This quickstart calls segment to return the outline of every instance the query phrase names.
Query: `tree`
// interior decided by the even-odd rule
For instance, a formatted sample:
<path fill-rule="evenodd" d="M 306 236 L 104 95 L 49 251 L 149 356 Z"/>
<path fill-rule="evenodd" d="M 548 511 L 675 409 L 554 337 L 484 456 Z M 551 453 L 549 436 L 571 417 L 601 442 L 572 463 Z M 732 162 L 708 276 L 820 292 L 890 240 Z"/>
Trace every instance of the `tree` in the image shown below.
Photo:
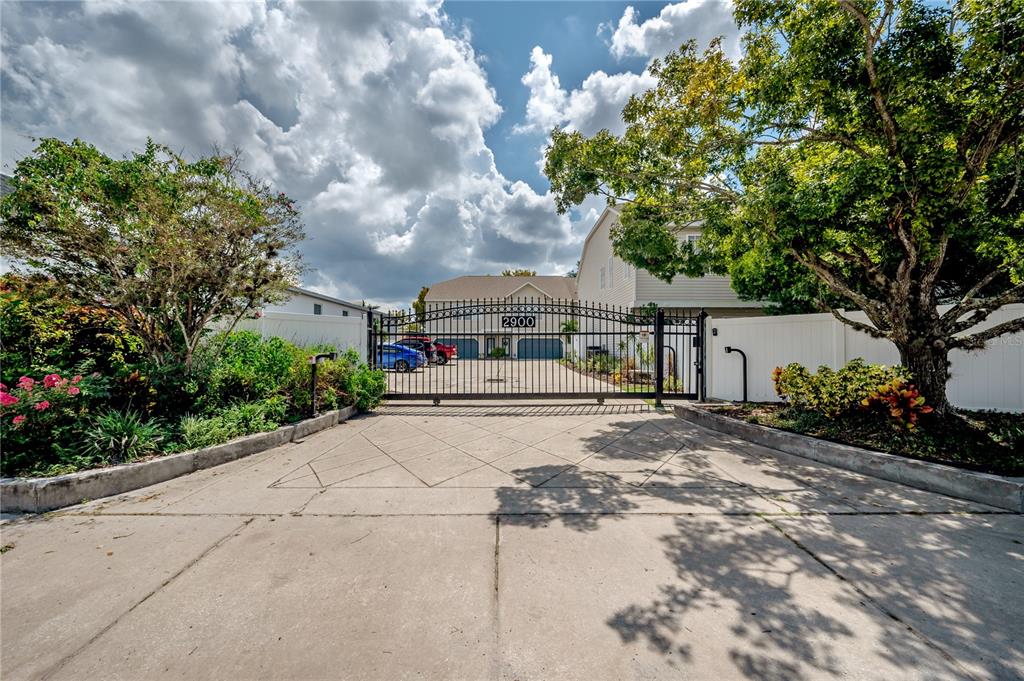
<path fill-rule="evenodd" d="M 273 192 L 269 184 L 241 170 L 238 154 L 212 156 L 189 162 L 150 140 L 143 151 L 115 161 L 79 139 L 69 143 L 53 138 L 42 140 L 32 154 L 18 162 L 12 182 L 13 191 L 0 204 L 3 227 L 0 243 L 21 269 L 44 273 L 64 285 L 75 300 L 111 311 L 144 343 L 147 354 L 158 364 L 181 363 L 189 370 L 201 338 L 211 325 L 225 323 L 231 328 L 243 317 L 254 313 L 266 303 L 281 300 L 300 271 L 299 257 L 292 249 L 303 237 L 297 209 L 286 195 Z"/>
<path fill-rule="evenodd" d="M 425 286 L 421 288 L 416 300 L 411 303 L 416 316 L 416 322 L 422 328 L 426 321 L 426 297 L 430 288 Z"/>
<path fill-rule="evenodd" d="M 565 276 L 570 278 L 574 278 L 578 277 L 581 260 L 577 260 L 577 262 L 574 267 L 570 271 L 566 272 Z"/>
<path fill-rule="evenodd" d="M 523 269 L 507 269 L 502 272 L 502 276 L 536 276 L 537 272 L 533 270 Z"/>
<path fill-rule="evenodd" d="M 623 206 L 613 240 L 616 254 L 668 282 L 676 275 L 728 274 L 741 297 L 779 302 L 790 310 L 816 306 L 863 332 L 892 341 L 930 404 L 945 412 L 950 350 L 977 349 L 993 338 L 1024 329 L 1022 317 L 977 329 L 999 307 L 1024 300 L 1024 220 L 1022 216 L 1021 137 L 1024 126 L 1024 10 L 1018 0 L 961 0 L 947 9 L 915 0 L 736 0 L 735 18 L 745 31 L 745 54 L 737 64 L 726 58 L 716 41 L 701 55 L 692 42 L 649 67 L 658 85 L 629 102 L 622 113 L 628 128 L 620 138 L 604 130 L 589 138 L 572 131 L 554 131 L 545 166 L 562 212 L 596 192 Z M 676 238 L 679 228 L 703 224 L 699 249 Z M 862 309 L 870 325 L 847 317 L 844 308 Z"/>

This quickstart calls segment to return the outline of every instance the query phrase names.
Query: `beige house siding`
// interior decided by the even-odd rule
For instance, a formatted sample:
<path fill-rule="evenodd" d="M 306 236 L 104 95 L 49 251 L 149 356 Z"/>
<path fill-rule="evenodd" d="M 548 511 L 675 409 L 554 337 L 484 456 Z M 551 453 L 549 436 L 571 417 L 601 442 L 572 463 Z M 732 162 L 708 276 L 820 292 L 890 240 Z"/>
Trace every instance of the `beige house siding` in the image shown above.
<path fill-rule="evenodd" d="M 491 347 L 504 347 L 509 357 L 519 358 L 519 341 L 523 339 L 556 339 L 566 349 L 560 331 L 562 322 L 570 318 L 569 311 L 572 298 L 556 298 L 543 289 L 557 290 L 550 281 L 540 277 L 536 286 L 526 280 L 500 297 L 490 297 L 487 301 L 516 303 L 522 307 L 512 310 L 500 310 L 496 312 L 480 312 L 484 305 L 473 299 L 459 300 L 454 299 L 432 300 L 429 293 L 426 300 L 427 318 L 425 333 L 435 338 L 449 342 L 457 340 L 476 342 L 477 351 L 476 358 L 485 357 Z M 550 314 L 550 310 L 531 310 L 530 303 L 565 302 L 566 314 Z M 503 326 L 503 317 L 532 317 L 535 323 L 532 327 L 522 329 Z M 473 291 L 474 281 L 463 281 L 458 283 L 458 290 Z M 454 314 L 428 314 L 445 310 L 453 310 Z M 500 283 L 485 278 L 482 283 L 492 285 Z M 437 286 L 440 291 L 451 290 L 452 286 Z M 562 286 L 562 292 L 571 293 L 571 287 Z M 460 356 L 469 359 L 474 357 L 467 357 L 464 350 L 460 350 Z M 466 306 L 465 311 L 459 313 L 458 309 Z M 476 283 L 481 283 L 479 278 L 475 278 Z"/>
<path fill-rule="evenodd" d="M 584 302 L 591 302 L 630 307 L 634 306 L 636 274 L 635 268 L 630 267 L 622 260 L 613 254 L 610 229 L 615 220 L 616 213 L 610 209 L 603 213 L 596 227 L 585 242 L 577 278 L 577 290 L 579 299 Z M 601 286 L 601 271 L 604 270 L 605 286 Z"/>
<path fill-rule="evenodd" d="M 763 305 L 755 301 L 741 301 L 731 288 L 728 277 L 712 275 L 696 278 L 677 276 L 672 283 L 662 282 L 643 269 L 629 268 L 630 276 L 624 276 L 626 263 L 612 254 L 611 229 L 616 222 L 618 213 L 615 208 L 607 208 L 601 216 L 584 244 L 577 284 L 579 300 L 632 307 L 639 307 L 653 302 L 663 307 L 693 310 L 699 309 L 734 310 L 736 314 L 751 315 L 761 314 Z M 700 228 L 689 228 L 680 233 L 681 240 L 700 235 Z M 604 267 L 606 280 L 604 289 L 600 284 L 602 267 Z M 607 266 L 611 259 L 611 277 Z"/>

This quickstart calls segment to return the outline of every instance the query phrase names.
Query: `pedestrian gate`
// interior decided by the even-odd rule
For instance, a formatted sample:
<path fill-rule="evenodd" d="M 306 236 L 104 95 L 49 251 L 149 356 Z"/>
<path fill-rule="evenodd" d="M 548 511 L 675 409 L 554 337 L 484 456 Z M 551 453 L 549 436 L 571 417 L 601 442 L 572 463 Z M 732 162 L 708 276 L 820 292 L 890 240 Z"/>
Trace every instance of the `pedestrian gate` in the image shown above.
<path fill-rule="evenodd" d="M 385 313 L 371 312 L 369 318 L 369 364 L 387 369 L 388 388 L 384 398 L 395 400 L 502 399 L 571 398 L 671 398 L 694 399 L 703 396 L 705 312 L 678 313 L 653 306 L 628 308 L 571 300 L 497 299 L 426 304 L 425 309 Z M 456 349 L 457 356 L 438 355 L 438 361 L 415 367 L 384 359 L 395 356 L 389 347 L 418 339 L 428 339 Z"/>

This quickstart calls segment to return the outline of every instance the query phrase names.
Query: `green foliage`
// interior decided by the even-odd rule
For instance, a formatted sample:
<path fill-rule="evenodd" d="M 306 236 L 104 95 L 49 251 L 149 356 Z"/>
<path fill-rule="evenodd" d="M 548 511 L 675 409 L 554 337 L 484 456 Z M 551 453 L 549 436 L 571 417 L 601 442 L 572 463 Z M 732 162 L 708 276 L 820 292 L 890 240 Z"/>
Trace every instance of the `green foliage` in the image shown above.
<path fill-rule="evenodd" d="M 257 333 L 250 331 L 238 331 L 228 334 L 219 334 L 206 342 L 200 351 L 197 359 L 204 369 L 206 398 L 204 404 L 209 409 L 226 406 L 234 402 L 262 400 L 271 396 L 288 380 L 295 364 L 305 358 L 306 354 L 283 339 L 274 337 L 265 340 Z"/>
<path fill-rule="evenodd" d="M 950 348 L 978 348 L 989 339 L 1024 328 L 1024 319 L 1010 320 L 981 331 L 974 327 L 1001 306 L 1024 300 L 1024 191 L 1020 191 L 1024 98 L 1024 22 L 1019 0 L 956 0 L 946 7 L 922 0 L 839 2 L 792 0 L 736 0 L 733 13 L 744 32 L 744 57 L 733 62 L 715 41 L 702 55 L 691 41 L 649 67 L 657 85 L 632 99 L 622 111 L 627 130 L 619 137 L 604 130 L 589 138 L 576 131 L 555 130 L 546 157 L 546 169 L 559 210 L 566 211 L 592 194 L 605 195 L 622 209 L 612 237 L 616 255 L 664 280 L 710 273 L 727 274 L 740 297 L 777 303 L 784 311 L 860 308 L 874 327 L 847 321 L 853 327 L 891 339 L 923 388 L 943 411 Z M 702 225 L 699 249 L 680 238 L 680 229 Z M 938 311 L 941 302 L 954 302 L 952 309 Z"/>
<path fill-rule="evenodd" d="M 120 412 L 110 410 L 93 419 L 92 425 L 83 433 L 84 452 L 100 462 L 122 463 L 129 462 L 158 451 L 165 437 L 164 431 L 158 422 L 145 419 L 139 412 L 133 411 Z"/>
<path fill-rule="evenodd" d="M 151 140 L 142 151 L 120 160 L 110 158 L 86 142 L 42 139 L 32 154 L 18 161 L 11 184 L 13 191 L 0 202 L 0 213 L 4 226 L 0 240 L 6 255 L 30 271 L 43 273 L 64 286 L 72 299 L 110 311 L 138 338 L 153 361 L 179 363 L 190 369 L 192 356 L 209 325 L 223 319 L 231 323 L 269 302 L 279 300 L 300 269 L 294 247 L 303 237 L 299 215 L 292 201 L 263 181 L 244 172 L 236 156 L 214 156 L 190 162 Z"/>
<path fill-rule="evenodd" d="M 412 329 L 408 328 L 411 324 L 407 326 L 406 331 L 417 331 L 421 330 L 426 322 L 426 297 L 429 292 L 429 287 L 422 286 L 416 299 L 412 304 L 416 317 L 416 329 Z"/>
<path fill-rule="evenodd" d="M 385 372 L 372 369 L 360 360 L 358 353 L 351 348 L 345 354 L 343 358 L 353 369 L 349 377 L 348 392 L 357 408 L 362 411 L 370 411 L 378 406 L 387 388 L 387 381 Z"/>
<path fill-rule="evenodd" d="M 55 373 L 38 380 L 25 376 L 21 377 L 16 385 L 0 384 L 0 437 L 3 447 L 3 455 L 0 459 L 0 474 L 7 476 L 25 474 L 58 474 L 75 470 L 80 466 L 89 464 L 88 457 L 83 456 L 80 445 L 82 433 L 88 422 L 88 415 L 92 407 L 103 402 L 109 397 L 108 382 L 100 376 L 85 376 L 63 377 Z"/>
<path fill-rule="evenodd" d="M 505 357 L 507 354 L 506 348 L 498 346 L 491 349 L 491 350 L 487 355 L 492 358 L 499 359 Z"/>
<path fill-rule="evenodd" d="M 537 274 L 536 270 L 532 270 L 521 268 L 515 269 L 507 269 L 502 271 L 501 276 L 536 276 Z"/>
<path fill-rule="evenodd" d="M 121 320 L 104 308 L 76 304 L 67 296 L 67 292 L 58 282 L 41 277 L 21 277 L 10 273 L 0 277 L 0 337 L 4 338 L 0 352 L 0 370 L 4 382 L 12 383 L 22 376 L 66 372 L 73 367 L 81 367 L 80 374 L 97 371 L 106 376 L 122 373 L 145 357 L 141 340 L 129 333 Z"/>
<path fill-rule="evenodd" d="M 328 346 L 301 348 L 278 338 L 263 339 L 252 332 L 243 331 L 209 337 L 190 373 L 180 364 L 146 362 L 120 367 L 115 377 L 93 375 L 66 377 L 54 372 L 38 380 L 25 376 L 9 386 L 0 384 L 0 434 L 3 444 L 0 472 L 4 475 L 54 475 L 158 453 L 218 444 L 242 435 L 272 430 L 288 421 L 306 417 L 309 411 L 311 355 L 334 351 Z M 319 409 L 328 410 L 354 404 L 363 411 L 377 407 L 387 387 L 384 372 L 368 368 L 353 349 L 333 361 L 322 362 L 318 368 L 317 391 Z"/>
<path fill-rule="evenodd" d="M 286 419 L 287 403 L 283 397 L 278 396 L 261 401 L 237 404 L 223 410 L 213 416 L 203 417 L 188 415 L 182 418 L 179 425 L 181 444 L 184 449 L 194 449 L 216 445 L 244 435 L 275 430 Z"/>
<path fill-rule="evenodd" d="M 908 379 L 906 368 L 867 364 L 858 357 L 837 371 L 822 365 L 814 375 L 800 364 L 792 363 L 784 368 L 778 367 L 774 370 L 772 376 L 777 394 L 795 409 L 815 411 L 829 418 L 833 418 L 856 409 L 865 400 L 885 385 Z"/>

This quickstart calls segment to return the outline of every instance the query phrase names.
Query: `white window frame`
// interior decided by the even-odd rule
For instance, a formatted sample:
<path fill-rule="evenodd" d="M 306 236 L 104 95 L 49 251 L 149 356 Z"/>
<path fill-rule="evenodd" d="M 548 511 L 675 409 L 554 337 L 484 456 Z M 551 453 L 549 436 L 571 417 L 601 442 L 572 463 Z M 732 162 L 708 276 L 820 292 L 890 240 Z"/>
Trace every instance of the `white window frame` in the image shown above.
<path fill-rule="evenodd" d="M 601 266 L 600 270 L 599 281 L 599 288 L 602 290 L 606 289 L 606 268 Z"/>
<path fill-rule="evenodd" d="M 695 252 L 699 252 L 698 244 L 700 236 L 699 234 L 687 234 L 686 239 L 687 243 L 691 244 Z"/>
<path fill-rule="evenodd" d="M 607 261 L 608 281 L 608 288 L 610 289 L 614 287 L 614 264 L 613 257 L 609 256 Z"/>

